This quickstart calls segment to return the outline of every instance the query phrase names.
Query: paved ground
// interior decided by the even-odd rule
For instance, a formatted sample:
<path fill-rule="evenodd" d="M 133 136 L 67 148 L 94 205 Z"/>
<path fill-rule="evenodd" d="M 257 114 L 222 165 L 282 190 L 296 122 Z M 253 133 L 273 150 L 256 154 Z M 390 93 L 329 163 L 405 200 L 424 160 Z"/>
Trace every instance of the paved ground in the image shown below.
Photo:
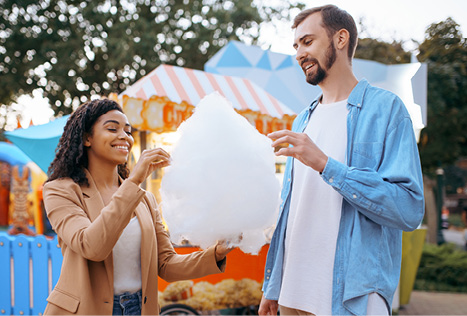
<path fill-rule="evenodd" d="M 413 291 L 410 298 L 410 302 L 399 310 L 399 315 L 467 315 L 467 293 L 452 293 L 430 292 Z"/>

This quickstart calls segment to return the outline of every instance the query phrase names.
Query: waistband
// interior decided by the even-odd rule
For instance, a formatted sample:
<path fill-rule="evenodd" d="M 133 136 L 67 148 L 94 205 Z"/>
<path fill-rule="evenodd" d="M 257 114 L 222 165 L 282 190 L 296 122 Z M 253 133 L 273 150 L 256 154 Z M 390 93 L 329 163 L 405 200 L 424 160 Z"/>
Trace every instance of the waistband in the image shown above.
<path fill-rule="evenodd" d="M 137 299 L 141 301 L 142 294 L 142 290 L 139 290 L 139 291 L 132 293 L 130 293 L 126 292 L 118 295 L 114 295 L 114 300 L 116 300 L 122 302 Z"/>

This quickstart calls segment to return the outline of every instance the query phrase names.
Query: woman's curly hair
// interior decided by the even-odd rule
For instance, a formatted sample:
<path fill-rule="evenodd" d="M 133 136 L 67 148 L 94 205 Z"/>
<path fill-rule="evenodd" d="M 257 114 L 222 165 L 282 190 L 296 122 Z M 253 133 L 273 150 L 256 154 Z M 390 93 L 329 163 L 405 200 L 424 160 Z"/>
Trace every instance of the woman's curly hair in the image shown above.
<path fill-rule="evenodd" d="M 48 170 L 48 182 L 60 178 L 70 178 L 79 185 L 89 185 L 84 169 L 88 167 L 88 157 L 84 145 L 84 138 L 87 134 L 91 135 L 93 126 L 99 117 L 114 109 L 123 113 L 122 109 L 118 103 L 112 100 L 106 99 L 100 99 L 87 102 L 79 106 L 71 115 L 68 119 L 56 150 L 56 155 Z M 124 179 L 128 178 L 129 172 L 126 162 L 118 166 L 118 173 Z"/>

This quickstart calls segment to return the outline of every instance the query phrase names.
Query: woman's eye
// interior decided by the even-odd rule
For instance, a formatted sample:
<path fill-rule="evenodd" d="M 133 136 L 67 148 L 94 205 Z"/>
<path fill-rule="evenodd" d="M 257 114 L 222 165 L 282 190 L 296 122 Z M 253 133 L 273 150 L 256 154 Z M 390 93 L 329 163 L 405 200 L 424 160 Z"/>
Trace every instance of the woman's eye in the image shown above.
<path fill-rule="evenodd" d="M 118 131 L 114 128 L 108 128 L 109 131 L 115 132 Z"/>
<path fill-rule="evenodd" d="M 127 134 L 131 136 L 132 134 L 132 132 L 130 131 L 126 131 Z"/>

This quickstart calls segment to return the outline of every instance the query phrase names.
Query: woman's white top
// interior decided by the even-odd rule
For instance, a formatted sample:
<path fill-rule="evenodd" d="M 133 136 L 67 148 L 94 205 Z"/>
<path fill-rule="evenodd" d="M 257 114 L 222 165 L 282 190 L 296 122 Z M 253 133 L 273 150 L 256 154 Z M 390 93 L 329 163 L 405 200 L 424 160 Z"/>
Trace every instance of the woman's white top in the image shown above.
<path fill-rule="evenodd" d="M 113 249 L 114 286 L 114 295 L 119 295 L 125 293 L 125 292 L 132 293 L 136 292 L 142 288 L 141 271 L 141 228 L 136 216 L 132 218 L 120 237 Z"/>

